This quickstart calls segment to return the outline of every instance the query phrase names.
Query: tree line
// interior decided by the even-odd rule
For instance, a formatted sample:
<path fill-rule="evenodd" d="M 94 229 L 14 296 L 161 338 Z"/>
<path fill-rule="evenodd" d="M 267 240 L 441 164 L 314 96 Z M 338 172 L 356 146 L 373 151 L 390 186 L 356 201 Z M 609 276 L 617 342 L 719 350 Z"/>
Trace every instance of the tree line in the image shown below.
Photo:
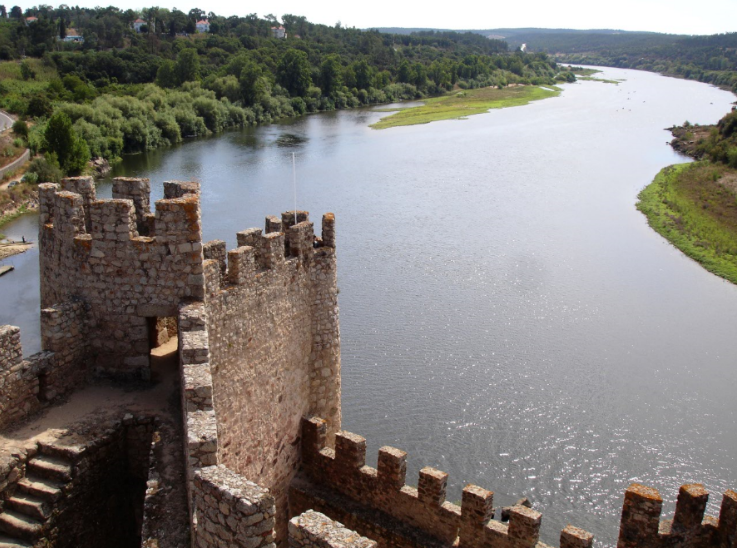
<path fill-rule="evenodd" d="M 117 9 L 37 6 L 23 11 L 16 5 L 8 11 L 0 5 L 0 59 L 0 71 L 14 76 L 0 82 L 0 106 L 35 121 L 26 139 L 36 151 L 48 150 L 45 132 L 52 116 L 68 117 L 73 133 L 85 143 L 90 155 L 114 159 L 127 152 L 137 152 L 180 141 L 187 136 L 215 133 L 229 127 L 270 122 L 275 119 L 307 113 L 427 97 L 452 89 L 515 84 L 549 84 L 574 79 L 544 53 L 528 54 L 508 51 L 507 43 L 470 33 L 424 32 L 413 35 L 388 35 L 373 31 L 315 24 L 297 15 L 228 17 L 197 9 L 184 12 L 155 7 L 137 11 Z M 59 38 L 72 30 L 85 41 L 79 43 L 64 42 Z M 283 25 L 287 31 L 285 38 L 277 38 L 271 28 Z M 196 23 L 204 19 L 210 24 L 208 32 L 197 32 Z M 82 154 L 81 145 L 66 148 Z"/>

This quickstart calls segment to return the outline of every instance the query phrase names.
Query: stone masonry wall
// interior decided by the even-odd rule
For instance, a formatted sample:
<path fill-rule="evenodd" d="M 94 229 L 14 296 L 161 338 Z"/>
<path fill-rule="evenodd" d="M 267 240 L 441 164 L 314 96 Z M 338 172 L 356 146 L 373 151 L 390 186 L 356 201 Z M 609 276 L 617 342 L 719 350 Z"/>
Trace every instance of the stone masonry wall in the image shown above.
<path fill-rule="evenodd" d="M 68 302 L 57 307 L 42 310 L 41 317 L 42 345 L 44 350 L 23 360 L 19 328 L 11 326 L 0 326 L 0 429 L 4 429 L 21 421 L 45 405 L 79 386 L 86 376 L 87 334 L 84 306 L 78 302 Z"/>
<path fill-rule="evenodd" d="M 227 253 L 227 264 L 223 262 L 222 246 L 206 244 L 210 258 L 205 263 L 207 323 L 208 327 L 210 360 L 218 421 L 219 462 L 270 490 L 277 500 L 277 538 L 286 541 L 287 511 L 287 488 L 300 463 L 300 419 L 306 413 L 326 413 L 332 433 L 340 426 L 340 367 L 334 227 L 334 218 L 329 214 L 323 218 L 323 240 L 316 239 L 306 213 L 298 212 L 295 226 L 293 212 L 283 215 L 281 223 L 273 217 L 267 224 L 269 232 L 253 229 L 238 233 L 238 248 Z"/>
<path fill-rule="evenodd" d="M 345 527 L 340 523 L 332 520 L 323 514 L 312 511 L 308 511 L 290 520 L 289 525 L 289 548 L 376 548 L 377 543 Z"/>
<path fill-rule="evenodd" d="M 274 500 L 267 490 L 241 477 L 224 466 L 209 466 L 197 471 L 194 478 L 194 500 L 196 528 L 193 532 L 193 546 L 197 548 L 219 548 L 223 547 L 244 548 L 275 548 L 274 520 Z"/>
<path fill-rule="evenodd" d="M 42 307 L 46 308 L 75 299 L 83 301 L 88 308 L 90 352 L 96 372 L 124 375 L 147 375 L 149 371 L 149 341 L 148 318 L 176 316 L 180 303 L 187 299 L 202 299 L 204 288 L 199 192 L 197 183 L 165 182 L 165 198 L 157 202 L 155 214 L 148 212 L 148 179 L 119 179 L 114 182 L 114 200 L 97 200 L 90 178 L 70 178 L 63 181 L 61 189 L 55 184 L 39 184 L 40 231 L 39 235 Z"/>
<path fill-rule="evenodd" d="M 190 511 L 193 515 L 192 497 L 194 476 L 196 471 L 204 467 L 218 464 L 218 448 L 217 419 L 213 402 L 213 384 L 209 360 L 208 335 L 204 303 L 199 302 L 181 306 L 179 313 L 179 346 L 184 436 L 184 446 Z"/>

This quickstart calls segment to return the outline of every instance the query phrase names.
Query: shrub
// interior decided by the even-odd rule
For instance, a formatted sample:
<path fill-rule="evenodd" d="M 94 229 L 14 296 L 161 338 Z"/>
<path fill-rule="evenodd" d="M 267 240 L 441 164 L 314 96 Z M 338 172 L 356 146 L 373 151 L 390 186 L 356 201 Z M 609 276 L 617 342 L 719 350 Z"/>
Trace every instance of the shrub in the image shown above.
<path fill-rule="evenodd" d="M 12 130 L 14 134 L 20 137 L 27 138 L 28 136 L 28 125 L 23 121 L 19 120 L 15 121 L 12 127 Z"/>
<path fill-rule="evenodd" d="M 36 182 L 41 182 L 60 183 L 62 178 L 62 173 L 54 154 L 48 154 L 44 157 L 40 158 L 36 158 L 31 162 L 26 175 L 33 174 L 36 176 Z"/>

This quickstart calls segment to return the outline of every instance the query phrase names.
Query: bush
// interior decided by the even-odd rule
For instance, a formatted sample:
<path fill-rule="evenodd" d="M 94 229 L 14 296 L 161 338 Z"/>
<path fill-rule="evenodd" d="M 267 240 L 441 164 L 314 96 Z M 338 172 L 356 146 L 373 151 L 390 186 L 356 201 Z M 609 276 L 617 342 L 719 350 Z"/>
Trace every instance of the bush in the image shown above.
<path fill-rule="evenodd" d="M 34 172 L 28 172 L 23 175 L 21 181 L 27 183 L 34 184 L 38 182 L 38 174 Z"/>
<path fill-rule="evenodd" d="M 28 138 L 28 125 L 23 121 L 19 120 L 14 122 L 12 129 L 13 133 L 18 136 L 24 138 Z"/>
<path fill-rule="evenodd" d="M 36 158 L 31 162 L 26 175 L 33 174 L 36 176 L 36 182 L 41 182 L 60 183 L 62 178 L 62 173 L 54 154 L 48 154 L 44 157 L 40 158 Z"/>

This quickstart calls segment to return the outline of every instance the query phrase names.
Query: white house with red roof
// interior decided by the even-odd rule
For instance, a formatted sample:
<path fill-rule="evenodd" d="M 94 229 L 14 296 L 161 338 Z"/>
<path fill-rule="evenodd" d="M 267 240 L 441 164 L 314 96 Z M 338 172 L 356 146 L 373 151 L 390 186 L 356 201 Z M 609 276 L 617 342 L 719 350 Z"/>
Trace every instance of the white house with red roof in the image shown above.
<path fill-rule="evenodd" d="M 196 26 L 197 32 L 204 33 L 205 33 L 209 32 L 210 28 L 210 23 L 205 19 L 196 22 Z"/>
<path fill-rule="evenodd" d="M 271 31 L 274 38 L 281 39 L 283 39 L 287 37 L 286 29 L 282 26 L 277 26 L 279 27 L 274 26 L 276 27 L 271 27 Z"/>
<path fill-rule="evenodd" d="M 138 33 L 142 32 L 141 31 L 141 26 L 148 24 L 143 19 L 139 18 L 134 21 L 133 26 L 134 30 Z"/>

